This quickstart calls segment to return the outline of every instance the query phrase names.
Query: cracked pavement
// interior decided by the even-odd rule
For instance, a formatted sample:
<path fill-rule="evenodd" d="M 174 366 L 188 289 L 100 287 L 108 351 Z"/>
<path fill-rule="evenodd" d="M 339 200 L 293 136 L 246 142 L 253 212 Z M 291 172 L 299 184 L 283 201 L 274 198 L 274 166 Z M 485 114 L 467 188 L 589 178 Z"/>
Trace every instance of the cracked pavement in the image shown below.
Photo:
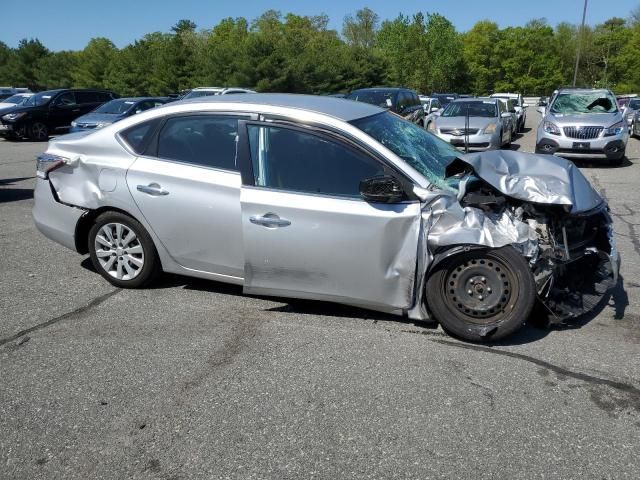
<path fill-rule="evenodd" d="M 551 331 L 528 325 L 514 337 L 490 346 L 461 343 L 437 329 L 368 311 L 324 303 L 243 296 L 239 287 L 176 276 L 164 276 L 155 288 L 137 291 L 116 289 L 92 271 L 89 260 L 46 239 L 36 231 L 30 219 L 35 157 L 45 144 L 0 142 L 0 478 L 62 479 L 311 478 L 384 478 L 457 479 L 506 478 L 613 479 L 636 478 L 640 467 L 640 218 L 638 209 L 640 174 L 640 140 L 630 139 L 625 166 L 614 168 L 580 163 L 581 168 L 611 203 L 622 260 L 621 280 L 608 302 L 593 317 Z M 512 147 L 532 152 L 536 134 L 533 128 L 520 137 Z M 528 128 L 537 126 L 538 114 L 529 108 Z"/>

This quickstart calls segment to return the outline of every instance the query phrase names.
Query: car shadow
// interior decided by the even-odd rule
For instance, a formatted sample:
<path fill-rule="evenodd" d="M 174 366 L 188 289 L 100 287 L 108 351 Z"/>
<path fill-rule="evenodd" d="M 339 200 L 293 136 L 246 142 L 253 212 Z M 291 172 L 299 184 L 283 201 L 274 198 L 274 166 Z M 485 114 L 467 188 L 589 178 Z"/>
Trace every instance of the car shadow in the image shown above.
<path fill-rule="evenodd" d="M 608 160 L 596 159 L 572 159 L 573 163 L 580 168 L 594 168 L 615 169 L 624 168 L 628 167 L 633 166 L 633 162 L 632 162 L 625 156 L 620 164 L 611 164 Z"/>
<path fill-rule="evenodd" d="M 0 203 L 5 203 L 19 201 L 33 198 L 33 189 L 9 188 L 0 188 Z"/>
<path fill-rule="evenodd" d="M 439 325 L 434 321 L 418 321 L 399 316 L 374 311 L 352 306 L 323 301 L 244 294 L 242 286 L 174 274 L 163 273 L 155 283 L 147 288 L 154 290 L 175 288 L 243 297 L 249 297 L 283 304 L 276 306 L 268 306 L 262 310 L 266 312 L 277 312 L 289 314 L 367 320 L 386 322 L 392 322 L 399 325 L 409 325 L 421 329 L 417 332 L 434 335 Z M 596 318 L 607 307 L 614 308 L 614 319 L 619 320 L 624 318 L 626 309 L 629 305 L 629 298 L 624 286 L 623 277 L 619 276 L 616 286 L 602 298 L 593 310 L 575 319 L 558 324 L 549 325 L 543 306 L 538 305 L 525 325 L 518 331 L 505 339 L 494 341 L 489 340 L 481 343 L 490 346 L 516 346 L 535 342 L 544 338 L 552 332 L 582 328 Z M 89 257 L 80 262 L 82 267 L 93 272 L 97 273 Z"/>

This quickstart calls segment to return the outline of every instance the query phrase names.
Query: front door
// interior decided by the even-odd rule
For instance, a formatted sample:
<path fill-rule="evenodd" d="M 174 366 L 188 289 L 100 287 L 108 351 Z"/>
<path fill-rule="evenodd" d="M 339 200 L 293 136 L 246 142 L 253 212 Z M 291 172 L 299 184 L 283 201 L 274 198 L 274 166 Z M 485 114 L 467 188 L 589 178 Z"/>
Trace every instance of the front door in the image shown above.
<path fill-rule="evenodd" d="M 420 205 L 417 200 L 393 204 L 374 204 L 365 202 L 359 195 L 360 180 L 389 173 L 389 167 L 360 150 L 325 134 L 288 127 L 247 124 L 248 147 L 241 159 L 243 165 L 243 185 L 241 193 L 243 243 L 245 259 L 245 292 L 251 293 L 327 300 L 358 305 L 397 309 L 408 308 L 412 303 L 420 219 Z"/>
<path fill-rule="evenodd" d="M 81 113 L 81 109 L 76 100 L 74 92 L 68 91 L 70 92 L 64 92 L 54 99 L 50 107 L 49 116 L 50 127 L 56 129 L 68 127 L 71 123 L 71 121 L 78 117 Z"/>
<path fill-rule="evenodd" d="M 238 118 L 213 115 L 192 114 L 170 117 L 163 125 L 149 154 L 137 158 L 127 173 L 127 184 L 136 203 L 151 227 L 174 260 L 182 267 L 242 279 L 244 265 L 242 248 L 240 198 L 240 174 L 236 164 Z"/>

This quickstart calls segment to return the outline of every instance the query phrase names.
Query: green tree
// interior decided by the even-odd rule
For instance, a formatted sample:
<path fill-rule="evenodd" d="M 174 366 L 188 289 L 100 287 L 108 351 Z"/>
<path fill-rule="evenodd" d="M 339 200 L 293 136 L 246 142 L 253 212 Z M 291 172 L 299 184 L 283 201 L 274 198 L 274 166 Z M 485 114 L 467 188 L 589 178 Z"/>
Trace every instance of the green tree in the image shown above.
<path fill-rule="evenodd" d="M 6 66 L 6 75 L 10 83 L 15 86 L 27 87 L 37 90 L 43 88 L 45 85 L 40 84 L 38 80 L 38 64 L 40 60 L 50 54 L 49 50 L 37 39 L 24 39 L 19 42 L 18 48 L 14 50 L 12 55 L 9 55 L 8 62 Z"/>
<path fill-rule="evenodd" d="M 462 36 L 463 46 L 463 53 L 466 64 L 468 68 L 469 88 L 474 94 L 485 95 L 492 92 L 495 84 L 502 76 L 501 62 L 501 56 L 498 48 L 500 37 L 500 31 L 497 24 L 488 20 L 484 20 L 476 23 L 471 29 Z"/>
<path fill-rule="evenodd" d="M 100 88 L 104 86 L 106 81 L 107 72 L 117 53 L 115 45 L 108 38 L 93 38 L 81 52 L 77 55 L 77 65 L 75 69 L 72 73 L 73 82 L 75 87 L 96 88 Z"/>
<path fill-rule="evenodd" d="M 348 45 L 355 47 L 359 47 L 363 49 L 370 49 L 375 46 L 376 34 L 379 27 L 379 16 L 369 8 L 365 8 L 357 11 L 355 17 L 351 15 L 347 15 L 344 19 L 342 33 Z"/>

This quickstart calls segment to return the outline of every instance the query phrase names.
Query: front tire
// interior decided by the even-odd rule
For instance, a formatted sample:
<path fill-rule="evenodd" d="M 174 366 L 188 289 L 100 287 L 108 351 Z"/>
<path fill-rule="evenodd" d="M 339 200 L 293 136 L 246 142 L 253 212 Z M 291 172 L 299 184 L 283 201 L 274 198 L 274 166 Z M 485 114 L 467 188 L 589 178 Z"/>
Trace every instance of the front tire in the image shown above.
<path fill-rule="evenodd" d="M 512 334 L 521 328 L 531 313 L 535 301 L 536 293 L 534 280 L 526 259 L 511 247 L 507 246 L 497 249 L 475 249 L 456 255 L 443 261 L 428 278 L 426 285 L 426 296 L 427 304 L 436 319 L 448 333 L 466 340 L 477 342 L 500 339 Z"/>
<path fill-rule="evenodd" d="M 94 224 L 89 232 L 88 243 L 90 256 L 95 269 L 107 280 L 114 285 L 123 288 L 139 288 L 150 284 L 160 273 L 160 264 L 154 244 L 150 236 L 143 226 L 136 220 L 120 212 L 105 212 L 97 217 Z"/>
<path fill-rule="evenodd" d="M 29 127 L 28 132 L 28 136 L 32 139 L 38 141 L 45 141 L 49 139 L 49 134 L 47 125 L 42 122 L 33 122 Z"/>

